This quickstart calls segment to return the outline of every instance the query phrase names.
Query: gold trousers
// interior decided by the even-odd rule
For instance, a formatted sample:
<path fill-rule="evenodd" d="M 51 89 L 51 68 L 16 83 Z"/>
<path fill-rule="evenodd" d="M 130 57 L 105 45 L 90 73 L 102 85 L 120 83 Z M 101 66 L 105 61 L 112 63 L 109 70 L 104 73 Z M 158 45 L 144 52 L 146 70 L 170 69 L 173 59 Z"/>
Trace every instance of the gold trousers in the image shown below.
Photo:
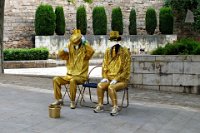
<path fill-rule="evenodd" d="M 117 82 L 116 84 L 110 85 L 110 83 L 108 82 L 100 82 L 98 85 L 97 89 L 98 103 L 99 105 L 103 105 L 104 93 L 106 91 L 108 91 L 109 97 L 111 98 L 112 104 L 113 106 L 117 106 L 118 105 L 117 100 L 117 93 L 116 93 L 117 91 L 125 88 L 126 86 L 127 88 L 127 83 L 125 82 Z"/>
<path fill-rule="evenodd" d="M 58 99 L 62 99 L 61 86 L 61 85 L 70 84 L 70 89 L 69 87 L 70 93 L 70 95 L 71 101 L 75 101 L 76 95 L 76 90 L 77 90 L 76 88 L 78 84 L 81 84 L 85 82 L 86 80 L 85 78 L 77 76 L 72 76 L 66 75 L 68 76 L 64 76 L 60 77 L 62 76 L 54 77 L 53 79 L 54 95 L 55 99 L 60 100 Z"/>

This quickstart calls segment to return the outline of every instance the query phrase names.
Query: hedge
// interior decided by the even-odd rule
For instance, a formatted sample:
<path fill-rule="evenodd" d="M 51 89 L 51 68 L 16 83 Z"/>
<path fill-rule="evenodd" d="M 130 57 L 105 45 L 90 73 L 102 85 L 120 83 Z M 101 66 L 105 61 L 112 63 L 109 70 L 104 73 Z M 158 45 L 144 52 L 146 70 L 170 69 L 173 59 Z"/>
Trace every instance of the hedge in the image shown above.
<path fill-rule="evenodd" d="M 55 31 L 57 35 L 64 35 L 65 33 L 65 18 L 64 14 L 63 7 L 59 6 L 57 6 L 55 10 L 56 18 L 56 27 Z"/>
<path fill-rule="evenodd" d="M 151 54 L 156 55 L 200 55 L 200 42 L 196 41 L 192 39 L 184 39 L 186 38 L 179 40 L 174 43 L 170 44 L 170 43 L 168 44 L 164 47 L 158 47 L 157 49 L 153 50 Z"/>
<path fill-rule="evenodd" d="M 160 9 L 159 18 L 159 30 L 161 33 L 162 34 L 173 34 L 173 30 L 174 20 L 172 10 L 170 7 L 164 7 Z"/>
<path fill-rule="evenodd" d="M 48 59 L 49 52 L 47 48 L 38 48 L 24 49 L 20 48 L 16 49 L 17 48 L 13 49 L 13 48 L 11 49 L 5 49 L 3 52 L 4 56 L 4 60 L 7 61 L 22 60 L 44 60 Z"/>
<path fill-rule="evenodd" d="M 87 18 L 85 6 L 81 6 L 79 7 L 78 7 L 76 15 L 76 25 L 77 29 L 80 29 L 82 34 L 85 35 L 87 31 Z"/>
<path fill-rule="evenodd" d="M 145 22 L 146 30 L 148 34 L 153 35 L 157 26 L 157 20 L 156 13 L 155 9 L 151 8 L 148 8 L 146 12 Z"/>
<path fill-rule="evenodd" d="M 129 34 L 132 35 L 137 35 L 137 30 L 136 17 L 136 13 L 135 9 L 132 9 L 130 13 L 129 20 Z"/>
<path fill-rule="evenodd" d="M 115 7 L 117 8 L 113 8 L 112 11 L 111 20 L 112 18 L 111 23 L 111 29 L 114 31 L 119 31 L 119 34 L 122 35 L 123 33 L 123 19 L 122 12 L 120 7 Z"/>
<path fill-rule="evenodd" d="M 51 5 L 45 4 L 47 5 L 41 4 L 37 9 L 35 15 L 35 29 L 36 35 L 42 36 L 43 35 L 54 35 L 54 33 L 56 26 L 55 19 L 56 21 L 56 16 L 53 9 Z"/>
<path fill-rule="evenodd" d="M 101 6 L 97 7 L 94 7 L 92 15 L 93 21 L 93 31 L 94 35 L 106 35 L 107 33 L 107 18 L 105 10 L 105 8 Z"/>

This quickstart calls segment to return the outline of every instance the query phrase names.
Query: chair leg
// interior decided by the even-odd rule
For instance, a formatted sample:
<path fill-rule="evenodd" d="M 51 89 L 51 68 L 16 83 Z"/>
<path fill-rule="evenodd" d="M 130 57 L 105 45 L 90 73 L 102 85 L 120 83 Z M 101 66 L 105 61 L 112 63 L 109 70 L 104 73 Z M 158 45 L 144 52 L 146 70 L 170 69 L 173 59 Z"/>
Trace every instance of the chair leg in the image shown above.
<path fill-rule="evenodd" d="M 107 103 L 104 105 L 108 105 L 109 103 L 109 96 L 108 91 L 106 91 Z"/>
<path fill-rule="evenodd" d="M 80 102 L 80 106 L 87 107 L 94 108 L 94 106 L 84 105 L 83 102 L 85 102 L 84 99 L 84 95 L 86 87 L 84 87 L 82 92 L 82 96 Z M 96 104 L 98 102 L 93 102 L 92 97 L 91 91 L 89 87 L 88 90 L 89 88 L 89 94 L 90 100 L 91 102 Z"/>
<path fill-rule="evenodd" d="M 86 88 L 84 87 L 82 91 L 82 93 L 80 101 L 80 106 L 83 106 L 82 102 L 84 101 L 84 93 Z"/>
<path fill-rule="evenodd" d="M 78 104 L 80 96 L 81 96 L 82 99 L 83 97 L 82 89 L 78 86 L 77 85 L 79 93 L 79 94 L 76 100 L 76 106 Z"/>
<path fill-rule="evenodd" d="M 126 93 L 127 102 L 126 109 L 129 105 L 129 98 L 128 87 L 126 91 L 127 95 Z"/>
<path fill-rule="evenodd" d="M 70 100 L 71 98 L 71 97 L 69 93 L 68 88 L 66 85 L 64 85 L 66 90 L 65 91 L 64 95 L 63 95 L 62 99 L 64 102 L 64 98 L 66 94 L 67 93 L 69 97 Z M 77 99 L 76 98 L 76 103 L 75 103 L 77 106 L 80 96 L 82 95 L 82 91 L 79 86 L 77 86 L 78 88 L 79 93 Z"/>
<path fill-rule="evenodd" d="M 64 100 L 64 98 L 66 94 L 67 93 L 70 99 L 70 95 L 68 89 L 66 85 L 64 85 L 65 89 L 65 92 L 62 98 L 63 102 Z"/>
<path fill-rule="evenodd" d="M 122 108 L 127 108 L 129 105 L 129 99 L 128 88 L 125 88 L 123 92 L 122 101 L 121 102 L 120 110 L 121 112 Z M 126 96 L 126 102 L 127 102 L 125 106 L 124 105 L 123 106 L 124 102 Z"/>
<path fill-rule="evenodd" d="M 64 100 L 64 98 L 67 92 L 67 90 L 65 90 L 65 92 L 62 98 L 63 102 Z"/>

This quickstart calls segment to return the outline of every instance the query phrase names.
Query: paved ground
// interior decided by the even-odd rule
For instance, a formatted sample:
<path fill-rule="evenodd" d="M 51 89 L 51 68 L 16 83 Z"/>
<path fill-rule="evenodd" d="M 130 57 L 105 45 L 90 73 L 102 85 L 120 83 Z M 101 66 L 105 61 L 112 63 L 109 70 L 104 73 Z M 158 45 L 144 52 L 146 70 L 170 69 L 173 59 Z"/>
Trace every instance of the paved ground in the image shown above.
<path fill-rule="evenodd" d="M 60 75 L 61 67 L 56 68 L 46 69 L 41 69 L 37 72 L 33 69 L 29 69 L 29 75 L 31 71 L 37 76 L 28 76 L 10 75 L 13 74 L 26 74 L 21 71 L 23 69 L 4 70 L 8 74 L 0 75 L 0 103 L 2 107 L 0 109 L 0 133 L 66 133 L 85 133 L 89 132 L 94 133 L 120 133 L 124 132 L 131 133 L 199 133 L 200 129 L 200 99 L 199 95 L 173 93 L 161 92 L 150 90 L 140 90 L 136 88 L 129 88 L 130 100 L 130 105 L 127 109 L 123 109 L 117 117 L 112 117 L 109 115 L 109 111 L 97 114 L 93 113 L 92 109 L 78 106 L 75 110 L 72 110 L 68 107 L 69 101 L 66 96 L 65 105 L 61 110 L 61 119 L 53 119 L 48 117 L 48 105 L 53 101 L 52 80 L 52 75 Z M 48 75 L 42 76 L 41 72 L 52 73 Z M 96 100 L 96 93 L 94 89 L 93 94 Z M 98 77 L 97 72 L 93 75 Z"/>
<path fill-rule="evenodd" d="M 93 113 L 92 108 L 78 107 L 74 110 L 70 109 L 67 105 L 69 103 L 65 102 L 66 105 L 62 107 L 61 112 L 61 119 L 53 119 L 48 117 L 48 106 L 51 101 L 52 103 L 53 95 L 52 90 L 34 87 L 10 84 L 0 83 L 0 102 L 1 106 L 0 111 L 0 132 L 5 133 L 65 133 L 63 132 L 72 133 L 114 133 L 112 132 L 119 133 L 125 132 L 128 133 L 199 133 L 200 127 L 200 111 L 196 109 L 192 108 L 185 108 L 180 106 L 176 106 L 165 104 L 160 104 L 152 102 L 136 101 L 131 100 L 129 108 L 122 110 L 118 116 L 114 117 L 110 116 L 108 111 L 101 113 Z"/>

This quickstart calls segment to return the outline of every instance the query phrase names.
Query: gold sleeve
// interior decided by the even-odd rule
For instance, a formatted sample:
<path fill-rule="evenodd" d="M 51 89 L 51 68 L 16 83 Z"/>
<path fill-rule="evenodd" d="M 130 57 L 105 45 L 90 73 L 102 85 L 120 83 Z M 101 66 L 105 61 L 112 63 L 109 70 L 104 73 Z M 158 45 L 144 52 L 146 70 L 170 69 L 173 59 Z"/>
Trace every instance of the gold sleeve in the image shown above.
<path fill-rule="evenodd" d="M 102 77 L 105 78 L 109 78 L 107 76 L 108 66 L 109 54 L 109 50 L 110 52 L 109 48 L 105 50 L 107 51 L 105 52 L 102 66 Z"/>
<path fill-rule="evenodd" d="M 60 59 L 64 60 L 68 60 L 69 56 L 69 53 L 64 52 L 63 48 L 62 50 L 61 48 L 58 52 L 58 55 Z"/>
<path fill-rule="evenodd" d="M 130 73 L 131 63 L 131 55 L 128 49 L 125 48 L 124 50 L 125 54 L 124 55 L 124 60 L 125 58 L 122 68 L 124 68 L 120 71 L 121 73 L 115 77 L 115 80 L 119 81 L 123 80 L 128 81 L 130 77 Z"/>
<path fill-rule="evenodd" d="M 94 49 L 88 44 L 90 43 L 86 43 L 85 47 L 86 49 L 86 54 L 84 59 L 87 60 L 91 59 L 91 57 L 92 57 L 94 53 Z"/>

